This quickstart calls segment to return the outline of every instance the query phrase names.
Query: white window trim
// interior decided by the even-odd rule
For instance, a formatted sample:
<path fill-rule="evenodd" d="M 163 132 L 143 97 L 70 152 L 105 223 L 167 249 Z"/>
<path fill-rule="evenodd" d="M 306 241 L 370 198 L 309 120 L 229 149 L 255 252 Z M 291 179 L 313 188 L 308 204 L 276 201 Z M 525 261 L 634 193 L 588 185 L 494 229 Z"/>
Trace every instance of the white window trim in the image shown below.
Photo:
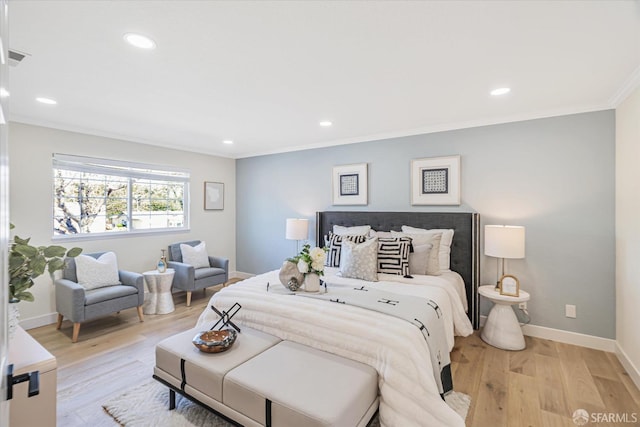
<path fill-rule="evenodd" d="M 109 232 L 69 234 L 53 234 L 52 240 L 62 240 L 66 241 L 81 240 L 90 240 L 133 237 L 154 234 L 182 233 L 190 231 L 190 170 L 173 166 L 158 165 L 116 160 L 53 153 L 52 170 L 59 169 L 132 178 L 180 182 L 185 184 L 183 199 L 184 225 L 180 227 L 144 229 L 135 230 L 131 229 L 120 232 Z M 54 200 L 51 201 L 52 211 L 51 218 L 55 217 Z M 129 191 L 128 209 L 131 209 L 131 195 Z M 51 183 L 54 187 L 52 194 L 55 193 L 55 181 Z"/>

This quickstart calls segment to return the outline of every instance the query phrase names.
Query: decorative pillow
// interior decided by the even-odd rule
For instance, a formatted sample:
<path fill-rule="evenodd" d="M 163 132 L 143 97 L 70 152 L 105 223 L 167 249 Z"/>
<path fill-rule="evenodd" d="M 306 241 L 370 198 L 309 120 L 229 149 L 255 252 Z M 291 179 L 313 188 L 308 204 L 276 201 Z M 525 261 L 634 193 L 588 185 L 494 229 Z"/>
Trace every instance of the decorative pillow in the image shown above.
<path fill-rule="evenodd" d="M 377 264 L 378 242 L 378 238 L 372 238 L 363 243 L 357 244 L 347 240 L 342 242 L 340 265 L 340 273 L 341 277 L 360 279 L 368 281 L 378 281 L 377 272 Z"/>
<path fill-rule="evenodd" d="M 438 253 L 439 268 L 441 272 L 450 270 L 450 258 L 452 241 L 454 236 L 454 229 L 430 229 L 432 230 L 416 228 L 408 226 L 402 226 L 402 231 L 408 234 L 433 234 L 431 235 L 441 234 L 441 240 L 439 246 L 434 245 L 433 250 Z"/>
<path fill-rule="evenodd" d="M 415 274 L 422 275 L 426 275 L 428 266 L 429 257 L 432 247 L 430 243 L 423 245 L 413 245 L 413 251 L 409 255 L 409 272 L 411 275 Z"/>
<path fill-rule="evenodd" d="M 395 238 L 378 238 L 378 273 L 384 273 L 402 275 L 409 275 L 409 254 L 412 246 L 411 239 L 406 237 L 397 237 Z"/>
<path fill-rule="evenodd" d="M 439 261 L 439 253 L 438 251 L 442 235 L 441 233 L 420 233 L 416 234 L 404 233 L 392 231 L 392 235 L 395 237 L 402 237 L 411 238 L 414 248 L 417 246 L 431 245 L 431 248 L 428 253 L 426 275 L 440 275 L 441 271 Z"/>
<path fill-rule="evenodd" d="M 88 290 L 109 286 L 120 285 L 116 254 L 113 252 L 106 252 L 97 259 L 91 256 L 85 255 L 78 255 L 75 259 L 77 280 L 79 284 Z"/>
<path fill-rule="evenodd" d="M 328 238 L 326 239 L 328 250 L 326 261 L 325 265 L 332 267 L 340 267 L 341 246 L 344 241 L 350 241 L 356 243 L 362 243 L 367 240 L 367 236 L 362 235 L 360 236 L 347 235 L 341 236 L 331 233 L 330 233 Z"/>
<path fill-rule="evenodd" d="M 389 238 L 394 237 L 390 231 L 381 231 L 371 230 L 370 233 L 370 237 Z"/>
<path fill-rule="evenodd" d="M 371 230 L 371 225 L 356 226 L 348 227 L 337 225 L 333 225 L 333 234 L 341 236 L 349 235 L 352 236 L 368 236 Z"/>
<path fill-rule="evenodd" d="M 206 246 L 203 240 L 199 245 L 193 246 L 186 244 L 180 244 L 180 248 L 182 256 L 183 263 L 188 264 L 192 266 L 197 269 L 200 268 L 206 268 L 210 267 Z"/>

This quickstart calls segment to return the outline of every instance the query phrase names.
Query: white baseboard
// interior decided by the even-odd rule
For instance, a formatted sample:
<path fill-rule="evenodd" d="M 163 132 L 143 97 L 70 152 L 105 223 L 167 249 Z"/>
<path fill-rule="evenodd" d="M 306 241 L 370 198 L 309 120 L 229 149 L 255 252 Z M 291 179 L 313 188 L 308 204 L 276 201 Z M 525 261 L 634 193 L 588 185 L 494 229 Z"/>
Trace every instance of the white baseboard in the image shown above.
<path fill-rule="evenodd" d="M 26 319 L 20 321 L 19 324 L 24 330 L 27 330 L 56 323 L 57 319 L 57 313 L 52 313 L 43 315 Z"/>
<path fill-rule="evenodd" d="M 632 362 L 624 351 L 619 345 L 616 341 L 615 350 L 615 354 L 625 370 L 629 375 L 634 384 L 640 389 L 640 370 Z"/>
<path fill-rule="evenodd" d="M 247 279 L 251 277 L 256 276 L 254 274 L 237 271 L 234 271 L 230 273 L 229 277 L 232 278 Z"/>
<path fill-rule="evenodd" d="M 523 334 L 529 336 L 585 347 L 610 352 L 616 352 L 616 340 L 567 331 L 530 324 L 527 324 L 522 327 Z M 480 316 L 480 326 L 482 327 L 486 321 L 486 316 Z"/>

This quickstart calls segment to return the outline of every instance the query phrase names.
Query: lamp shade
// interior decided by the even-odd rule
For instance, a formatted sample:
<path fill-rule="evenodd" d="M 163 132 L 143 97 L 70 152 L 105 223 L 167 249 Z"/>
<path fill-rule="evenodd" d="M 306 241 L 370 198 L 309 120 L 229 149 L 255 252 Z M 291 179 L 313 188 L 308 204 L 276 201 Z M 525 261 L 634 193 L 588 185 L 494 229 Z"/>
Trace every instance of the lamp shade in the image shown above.
<path fill-rule="evenodd" d="M 516 259 L 525 257 L 525 228 L 522 226 L 486 225 L 484 238 L 485 246 L 485 255 L 500 258 L 511 258 Z"/>
<path fill-rule="evenodd" d="M 308 235 L 308 219 L 296 219 L 290 218 L 286 220 L 286 239 L 291 240 L 303 240 L 307 239 Z"/>

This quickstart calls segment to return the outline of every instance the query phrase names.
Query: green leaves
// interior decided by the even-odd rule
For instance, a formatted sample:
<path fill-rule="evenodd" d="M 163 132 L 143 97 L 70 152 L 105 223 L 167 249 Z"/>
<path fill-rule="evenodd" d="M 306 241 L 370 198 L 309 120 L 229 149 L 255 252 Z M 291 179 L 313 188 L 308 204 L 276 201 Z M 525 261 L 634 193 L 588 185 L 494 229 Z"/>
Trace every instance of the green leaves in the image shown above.
<path fill-rule="evenodd" d="M 26 290 L 34 286 L 34 279 L 42 275 L 46 270 L 51 275 L 60 270 L 65 269 L 65 257 L 76 257 L 82 252 L 81 248 L 74 247 L 68 251 L 64 247 L 57 245 L 35 247 L 29 244 L 30 238 L 25 239 L 15 236 L 10 246 L 9 259 L 9 299 L 21 301 L 33 301 L 34 297 L 32 293 Z"/>
<path fill-rule="evenodd" d="M 76 257 L 82 252 L 82 249 L 77 247 L 74 247 L 67 252 L 66 256 L 71 258 Z"/>

